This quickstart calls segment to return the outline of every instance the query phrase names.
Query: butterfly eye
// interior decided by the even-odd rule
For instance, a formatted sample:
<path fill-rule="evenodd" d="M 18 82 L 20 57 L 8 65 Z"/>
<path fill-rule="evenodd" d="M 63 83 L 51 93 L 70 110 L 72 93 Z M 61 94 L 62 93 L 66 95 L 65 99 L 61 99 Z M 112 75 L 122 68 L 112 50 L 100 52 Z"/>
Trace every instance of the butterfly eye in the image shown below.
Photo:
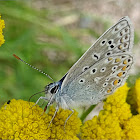
<path fill-rule="evenodd" d="M 52 94 L 56 93 L 57 90 L 59 86 L 57 86 L 53 87 L 50 91 L 51 94 L 52 92 Z"/>

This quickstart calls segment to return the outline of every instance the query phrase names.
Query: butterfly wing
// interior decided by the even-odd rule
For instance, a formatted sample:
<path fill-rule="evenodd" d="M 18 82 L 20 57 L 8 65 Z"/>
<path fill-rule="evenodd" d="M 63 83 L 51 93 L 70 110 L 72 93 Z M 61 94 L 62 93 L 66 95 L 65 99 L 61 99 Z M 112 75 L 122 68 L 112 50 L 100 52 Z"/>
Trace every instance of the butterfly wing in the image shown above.
<path fill-rule="evenodd" d="M 66 88 L 62 89 L 62 91 L 63 97 L 69 106 L 83 105 L 83 106 L 87 105 L 96 104 L 105 98 L 106 98 L 106 95 L 113 93 L 116 88 L 122 85 L 126 79 L 127 77 L 127 73 L 130 69 L 132 65 L 133 61 L 133 57 L 129 54 L 123 53 L 118 53 L 120 54 L 115 54 L 109 57 L 104 58 L 99 61 L 83 73 L 77 77 L 71 82 L 69 83 L 68 88 Z"/>
<path fill-rule="evenodd" d="M 78 96 L 83 96 L 84 103 L 87 97 L 89 98 L 89 96 L 84 96 L 86 93 L 86 95 L 90 93 L 90 96 L 94 94 L 98 96 L 98 98 L 102 99 L 98 94 L 100 91 L 98 87 L 101 87 L 104 82 L 105 84 L 106 77 L 111 77 L 110 73 L 112 72 L 111 69 L 114 66 L 119 66 L 119 69 L 116 70 L 115 74 L 118 74 L 122 68 L 121 63 L 125 60 L 121 58 L 124 54 L 132 60 L 131 51 L 133 44 L 134 35 L 133 28 L 131 25 L 130 19 L 127 17 L 123 17 L 125 18 L 120 19 L 117 24 L 116 24 L 110 28 L 97 40 L 69 70 L 62 84 L 61 89 L 61 93 L 63 97 L 65 97 L 66 102 L 68 102 L 66 98 L 71 97 L 71 95 L 76 97 L 76 98 L 72 98 L 73 100 L 77 102 L 77 97 Z M 104 77 L 101 77 L 99 72 L 101 68 L 105 67 L 107 69 L 104 73 Z M 113 59 L 112 63 L 105 63 L 103 62 L 110 58 L 114 58 Z M 78 80 L 81 80 L 82 78 L 84 79 L 86 84 L 82 84 L 82 88 Z M 94 69 L 95 67 L 98 72 L 97 73 L 92 75 L 90 72 Z M 108 84 L 111 84 L 117 75 L 113 75 L 115 76 L 111 78 L 113 79 L 109 81 Z M 87 86 L 90 86 L 95 87 L 86 91 Z M 119 86 L 114 86 L 116 87 L 112 88 L 110 93 L 114 93 L 112 92 Z M 107 88 L 105 88 L 104 89 L 100 94 L 104 96 L 105 89 L 107 90 Z M 117 60 L 121 62 L 115 65 L 114 61 L 118 61 Z M 97 98 L 93 104 L 98 102 Z M 126 75 L 124 77 L 119 79 L 125 79 Z M 130 66 L 131 68 L 132 62 L 132 61 L 131 61 Z M 126 72 L 130 69 L 128 69 L 124 72 Z M 123 80 L 121 80 L 120 84 L 121 84 Z M 79 97 L 79 101 L 83 101 L 80 99 Z M 99 79 L 96 77 L 100 77 Z M 94 81 L 98 81 L 97 83 Z"/>

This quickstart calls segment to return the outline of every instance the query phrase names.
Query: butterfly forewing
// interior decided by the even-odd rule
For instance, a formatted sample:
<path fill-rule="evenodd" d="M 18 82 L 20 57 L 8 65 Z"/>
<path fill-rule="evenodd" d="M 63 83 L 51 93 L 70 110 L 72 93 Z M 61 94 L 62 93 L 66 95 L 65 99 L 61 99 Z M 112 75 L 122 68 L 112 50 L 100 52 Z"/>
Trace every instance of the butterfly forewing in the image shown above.
<path fill-rule="evenodd" d="M 83 55 L 72 67 L 68 72 L 68 73 L 62 85 L 62 89 L 70 82 L 76 77 L 78 76 L 101 59 L 110 55 L 113 54 L 124 52 L 130 52 L 133 45 L 133 41 L 134 35 L 132 26 L 129 18 L 128 17 L 124 17 L 116 24 L 110 28 L 94 43 Z"/>
<path fill-rule="evenodd" d="M 68 100 L 69 97 L 69 103 L 71 100 L 71 104 L 74 104 L 75 101 L 78 102 L 78 99 L 82 104 L 82 102 L 86 104 L 90 102 L 91 102 L 91 104 L 97 103 L 105 97 L 105 95 L 113 93 L 113 92 L 117 87 L 121 85 L 125 78 L 128 74 L 127 73 L 132 65 L 133 61 L 131 54 L 131 49 L 133 45 L 133 41 L 134 35 L 132 26 L 128 17 L 124 17 L 116 24 L 106 31 L 84 54 L 72 67 L 68 72 L 67 75 L 62 84 L 61 90 L 61 94 L 65 96 L 65 100 Z M 125 69 L 124 71 L 121 69 Z"/>

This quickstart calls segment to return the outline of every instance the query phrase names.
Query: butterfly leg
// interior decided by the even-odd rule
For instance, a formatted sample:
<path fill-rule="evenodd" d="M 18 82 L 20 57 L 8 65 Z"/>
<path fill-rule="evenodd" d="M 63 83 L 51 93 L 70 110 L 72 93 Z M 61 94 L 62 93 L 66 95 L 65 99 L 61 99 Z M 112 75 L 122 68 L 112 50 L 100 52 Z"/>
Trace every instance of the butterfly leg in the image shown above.
<path fill-rule="evenodd" d="M 57 104 L 55 111 L 55 112 L 48 126 L 48 129 L 50 125 L 55 117 L 57 112 L 58 112 L 59 108 L 59 106 Z"/>
<path fill-rule="evenodd" d="M 50 98 L 48 103 L 47 104 L 44 109 L 44 113 L 46 111 L 48 107 L 52 102 L 54 98 L 54 95 L 52 94 L 51 98 Z"/>
<path fill-rule="evenodd" d="M 33 107 L 38 104 L 38 103 L 40 99 L 49 100 L 45 97 L 42 96 L 40 97 L 39 98 L 36 102 L 32 107 Z"/>
<path fill-rule="evenodd" d="M 64 130 L 65 132 L 65 127 L 68 120 L 73 114 L 74 112 L 75 111 L 69 108 L 69 110 L 73 111 L 72 112 L 67 118 L 65 121 L 64 126 Z"/>

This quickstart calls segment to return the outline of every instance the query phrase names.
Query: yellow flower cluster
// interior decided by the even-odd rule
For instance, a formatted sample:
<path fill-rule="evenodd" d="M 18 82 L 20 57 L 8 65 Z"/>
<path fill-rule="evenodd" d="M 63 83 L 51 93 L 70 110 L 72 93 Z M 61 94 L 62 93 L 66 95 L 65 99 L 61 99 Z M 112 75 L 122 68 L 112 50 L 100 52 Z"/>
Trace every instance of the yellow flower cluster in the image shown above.
<path fill-rule="evenodd" d="M 104 109 L 99 113 L 98 117 L 94 116 L 92 120 L 85 121 L 80 131 L 81 124 L 82 126 L 81 120 L 77 116 L 76 110 L 73 115 L 69 119 L 67 122 L 64 131 L 64 125 L 66 120 L 72 111 L 68 110 L 59 109 L 54 119 L 49 127 L 49 124 L 54 114 L 55 110 L 52 106 L 47 114 L 45 113 L 42 115 L 43 110 L 37 105 L 33 107 L 34 103 L 21 100 L 17 100 L 13 99 L 10 103 L 8 102 L 4 104 L 0 110 L 0 139 L 80 139 L 77 137 L 78 133 L 81 139 L 140 139 L 140 79 L 138 79 L 134 87 L 130 88 L 125 84 L 121 87 L 117 89 L 115 93 L 109 96 L 104 103 Z M 132 105 L 136 106 L 137 114 L 133 113 Z M 130 98 L 130 94 L 132 98 Z"/>
<path fill-rule="evenodd" d="M 98 118 L 97 116 L 93 117 L 93 119 L 86 122 L 85 123 L 82 128 L 82 139 L 112 139 L 116 138 L 117 139 L 121 139 L 122 135 L 122 132 L 120 124 L 131 117 L 131 113 L 129 108 L 130 108 L 128 104 L 127 104 L 125 100 L 126 100 L 127 93 L 129 89 L 126 84 L 125 85 L 117 90 L 114 94 L 109 96 L 106 101 L 104 105 L 104 110 L 100 111 Z"/>
<path fill-rule="evenodd" d="M 86 121 L 81 130 L 81 138 L 84 139 L 140 139 L 140 114 L 135 115 L 131 113 L 131 109 L 130 105 L 126 102 L 128 93 L 131 91 L 131 93 L 134 93 L 136 98 L 134 100 L 134 97 L 132 103 L 136 102 L 138 109 L 139 114 L 140 112 L 140 80 L 139 78 L 136 82 L 135 87 L 131 88 L 132 89 L 128 88 L 127 84 L 117 89 L 115 93 L 109 96 L 104 103 L 104 110 L 100 111 L 99 116 L 94 116 L 92 120 L 90 120 Z"/>
<path fill-rule="evenodd" d="M 80 130 L 80 127 L 82 124 L 81 120 L 77 117 L 78 113 L 75 111 L 74 110 L 74 114 L 70 117 L 66 123 L 65 130 L 64 129 L 65 122 L 68 117 L 72 112 L 69 110 L 59 109 L 59 110 L 56 116 L 53 121 L 53 122 L 50 126 L 51 131 L 50 138 L 53 139 L 77 139 L 79 138 L 75 135 L 79 134 Z M 46 123 L 50 124 L 48 123 L 50 122 L 52 117 L 53 117 L 55 109 L 52 107 L 51 106 L 49 113 L 47 114 L 48 118 L 47 120 L 48 122 Z"/>
<path fill-rule="evenodd" d="M 34 103 L 21 100 L 17 100 L 13 99 L 9 104 L 9 102 L 4 104 L 0 110 L 0 139 L 78 139 L 76 135 L 78 134 L 80 130 L 81 122 L 79 118 L 77 118 L 77 112 L 74 113 L 67 122 L 65 128 L 65 132 L 64 129 L 64 124 L 66 119 L 71 112 L 69 110 L 65 110 L 61 109 L 59 111 L 55 117 L 49 128 L 48 127 L 55 110 L 52 106 L 48 114 L 45 114 L 47 113 L 42 114 L 43 110 L 37 105 L 33 107 Z"/>
<path fill-rule="evenodd" d="M 0 17 L 0 46 L 5 42 L 3 34 L 3 28 L 5 28 L 5 25 L 4 20 L 1 20 L 1 15 Z"/>
<path fill-rule="evenodd" d="M 135 140 L 139 140 L 140 138 L 140 114 L 133 116 L 132 118 L 127 121 L 126 122 L 124 125 L 124 135 L 125 133 L 124 138 L 124 139 L 128 139 L 133 140 L 131 139 Z"/>

